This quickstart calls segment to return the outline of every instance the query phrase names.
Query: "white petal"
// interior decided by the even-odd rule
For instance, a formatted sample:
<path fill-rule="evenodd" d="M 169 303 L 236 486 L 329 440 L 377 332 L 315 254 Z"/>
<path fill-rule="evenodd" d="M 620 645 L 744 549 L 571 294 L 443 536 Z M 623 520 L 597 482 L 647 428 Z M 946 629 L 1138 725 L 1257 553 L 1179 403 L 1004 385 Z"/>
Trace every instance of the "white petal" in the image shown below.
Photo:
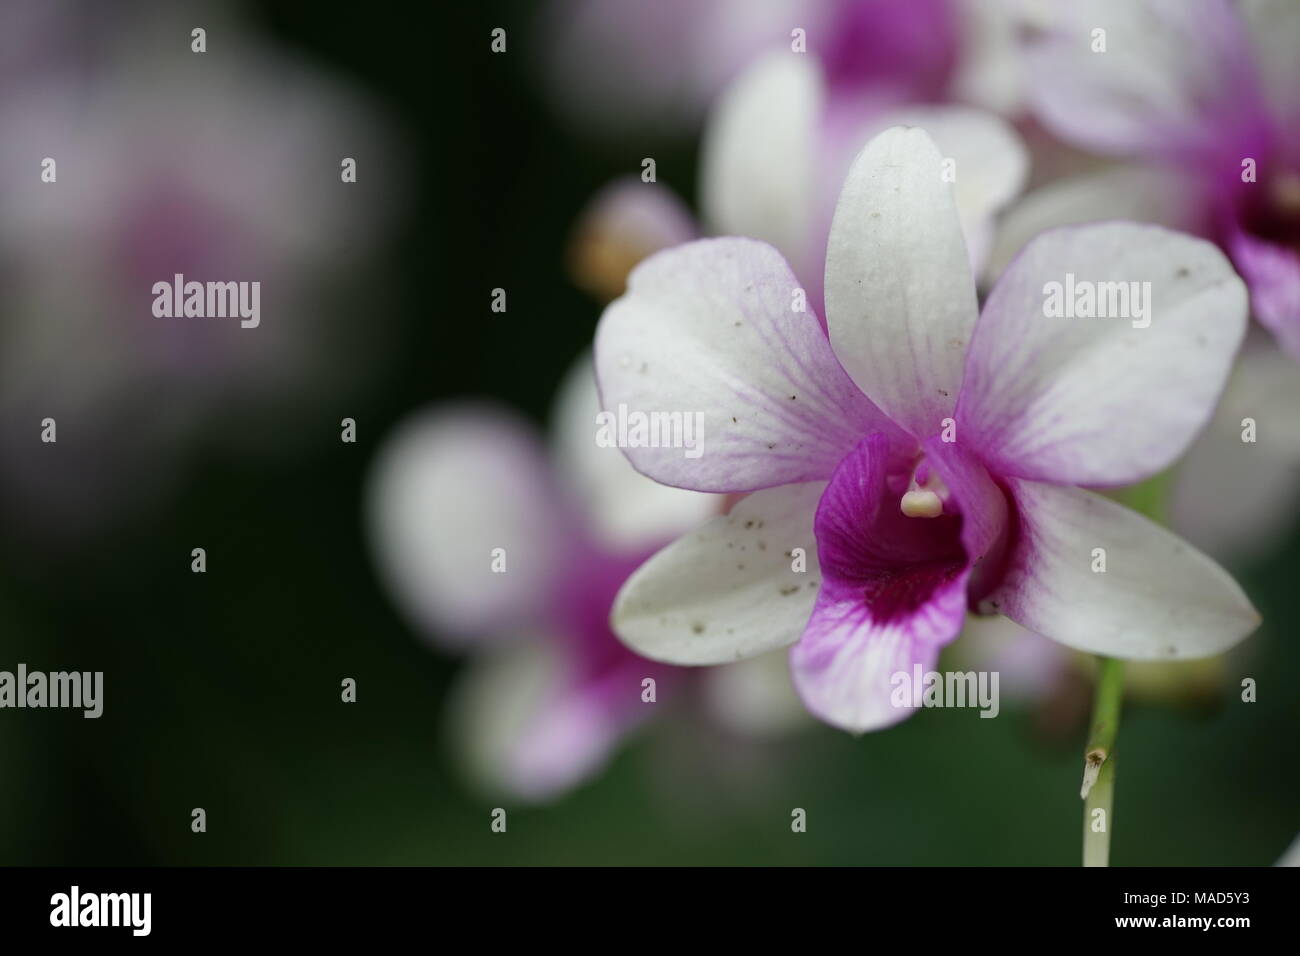
<path fill-rule="evenodd" d="M 1000 114 L 1011 115 L 1019 111 L 1024 100 L 1026 79 L 1017 37 L 1020 25 L 1017 16 L 1020 0 L 960 0 L 957 7 L 962 23 L 960 33 L 961 45 L 956 72 L 952 81 L 952 95 L 959 101 L 968 102 Z"/>
<path fill-rule="evenodd" d="M 1169 150 L 1213 151 L 1221 142 L 1232 142 L 1235 120 L 1248 121 L 1254 98 L 1245 31 L 1231 4 L 1213 0 L 1093 0 L 1085 4 L 1054 3 L 1039 35 L 1030 42 L 1027 54 L 1030 96 L 1041 121 L 1060 136 L 1093 151 L 1110 154 L 1153 154 Z"/>
<path fill-rule="evenodd" d="M 429 637 L 454 642 L 493 634 L 500 629 L 536 619 L 545 601 L 556 551 L 569 541 L 540 444 L 528 426 L 505 412 L 483 407 L 460 407 L 421 412 L 401 423 L 383 443 L 368 480 L 366 508 L 371 540 L 379 570 L 398 603 Z M 504 549 L 505 574 L 492 571 L 493 550 Z"/>
<path fill-rule="evenodd" d="M 613 719 L 595 700 L 567 690 L 567 666 L 556 640 L 530 636 L 490 650 L 469 663 L 452 693 L 450 726 L 455 748 L 471 780 L 484 791 L 532 801 L 550 800 L 588 778 L 604 764 L 612 749 L 631 722 Z"/>
<path fill-rule="evenodd" d="M 1255 630 L 1261 620 L 1245 594 L 1225 570 L 1177 536 L 1111 500 L 1083 490 L 1009 478 L 1008 485 L 1019 514 L 1020 533 L 1010 555 L 1003 583 L 980 603 L 982 613 L 999 612 L 1031 630 L 1081 651 L 1135 660 L 1203 658 L 1227 650 Z M 1094 571 L 1104 559 L 1105 572 Z"/>
<path fill-rule="evenodd" d="M 1061 226 L 1109 220 L 1128 220 L 1152 223 L 1174 229 L 1193 230 L 1198 209 L 1196 186 L 1175 169 L 1130 165 L 1115 165 L 1097 171 L 1056 180 L 1029 193 L 1009 208 L 998 227 L 996 240 L 984 272 L 989 282 L 996 280 L 1028 242 L 1042 232 Z"/>
<path fill-rule="evenodd" d="M 1171 496 L 1171 525 L 1198 547 L 1229 563 L 1260 557 L 1293 530 L 1300 511 L 1300 379 L 1300 365 L 1272 347 L 1245 350 L 1212 422 L 1178 465 Z M 1247 418 L 1253 423 L 1254 442 L 1243 441 Z"/>
<path fill-rule="evenodd" d="M 788 265 L 771 246 L 750 239 L 725 238 L 697 241 L 653 255 L 632 272 L 628 293 L 607 308 L 597 330 L 595 355 L 603 406 L 613 419 L 602 440 L 620 441 L 637 470 L 669 485 L 703 491 L 735 492 L 827 478 L 841 458 L 865 434 L 882 431 L 900 448 L 908 439 L 869 402 L 841 367 L 812 308 Z M 686 432 L 654 442 L 636 433 L 632 416 L 656 416 L 673 415 L 697 428 L 688 446 Z M 613 434 L 614 424 L 628 423 L 627 436 Z"/>
<path fill-rule="evenodd" d="M 712 0 L 706 3 L 693 0 L 562 0 L 536 5 L 541 11 L 539 36 L 530 37 L 532 50 L 541 53 L 542 78 L 566 118 L 587 137 L 597 132 L 626 137 L 690 132 L 717 91 L 755 56 L 776 44 L 788 49 L 790 28 L 806 13 L 806 0 Z"/>
<path fill-rule="evenodd" d="M 795 690 L 792 682 L 787 652 L 777 650 L 741 661 L 712 668 L 706 674 L 705 695 L 710 712 L 721 723 L 734 732 L 757 737 L 769 737 L 784 734 L 813 723 Z"/>
<path fill-rule="evenodd" d="M 968 108 L 944 106 L 917 106 L 889 112 L 877 125 L 877 130 L 899 125 L 919 127 L 929 134 L 944 157 L 953 161 L 953 193 L 973 268 L 979 272 L 988 254 L 996 215 L 1021 192 L 1028 174 L 1029 157 L 1021 138 L 1008 123 L 991 114 Z"/>
<path fill-rule="evenodd" d="M 1211 243 L 1157 227 L 1128 223 L 1106 223 L 1061 228 L 1033 240 L 992 289 L 972 340 L 958 414 L 958 441 L 976 450 L 990 468 L 1001 473 L 1064 484 L 1119 485 L 1140 480 L 1166 467 L 1185 449 L 1212 414 L 1245 331 L 1247 303 L 1245 287 L 1221 252 Z M 1059 285 L 1060 299 L 1078 299 L 1080 289 L 1092 288 L 1112 317 L 1057 317 L 1048 284 Z"/>
<path fill-rule="evenodd" d="M 600 409 L 590 354 L 585 352 L 571 367 L 558 394 L 552 416 L 557 474 L 588 521 L 597 540 L 612 551 L 634 551 L 664 543 L 721 511 L 724 497 L 664 486 L 636 472 L 619 447 L 600 447 L 596 442 L 596 419 Z"/>
<path fill-rule="evenodd" d="M 920 129 L 892 128 L 873 139 L 854 162 L 837 205 L 828 246 L 826 268 L 826 304 L 829 333 L 835 353 L 855 382 L 890 418 L 920 439 L 938 433 L 954 407 L 962 377 L 962 364 L 977 311 L 974 284 L 951 185 L 943 180 L 943 158 L 932 139 Z"/>
<path fill-rule="evenodd" d="M 714 664 L 743 659 L 789 645 L 800 637 L 818 592 L 820 578 L 813 527 L 814 514 L 825 484 L 820 482 L 783 486 L 756 492 L 739 501 L 728 515 L 716 518 L 656 554 L 631 576 L 618 595 L 612 616 L 613 629 L 628 646 L 650 659 L 685 665 Z M 802 549 L 807 571 L 793 570 L 799 557 L 793 549 Z"/>
<path fill-rule="evenodd" d="M 775 246 L 792 265 L 797 275 L 806 275 L 822 250 L 813 248 L 811 231 L 816 199 L 814 171 L 816 128 L 822 109 L 822 79 L 814 58 L 785 51 L 769 54 L 742 73 L 719 98 L 706 127 L 702 148 L 701 201 L 708 224 L 714 234 L 741 236 L 762 240 Z"/>
<path fill-rule="evenodd" d="M 1074 652 L 1060 644 L 1035 633 L 1000 615 L 981 616 L 969 614 L 959 638 L 952 646 L 958 669 L 972 668 L 1000 673 L 1000 692 L 1009 699 L 1019 701 L 1035 701 L 1047 698 L 1059 691 L 1061 683 L 1077 656 Z"/>
<path fill-rule="evenodd" d="M 1274 865 L 1285 867 L 1295 867 L 1300 866 L 1300 836 L 1297 836 L 1292 842 L 1287 849 Z"/>
<path fill-rule="evenodd" d="M 1240 5 L 1253 43 L 1257 66 L 1261 73 L 1265 91 L 1276 118 L 1284 129 L 1294 130 L 1300 122 L 1300 58 L 1296 54 L 1296 42 L 1300 34 L 1300 5 L 1291 0 L 1240 0 Z"/>

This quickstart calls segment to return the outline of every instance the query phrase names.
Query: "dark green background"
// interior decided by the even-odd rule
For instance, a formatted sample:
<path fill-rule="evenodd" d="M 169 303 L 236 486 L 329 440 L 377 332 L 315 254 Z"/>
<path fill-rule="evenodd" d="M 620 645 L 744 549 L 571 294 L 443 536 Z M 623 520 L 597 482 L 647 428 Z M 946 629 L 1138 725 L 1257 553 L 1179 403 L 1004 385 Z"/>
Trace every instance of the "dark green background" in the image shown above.
<path fill-rule="evenodd" d="M 364 402 L 324 403 L 304 454 L 273 468 L 213 452 L 196 460 L 180 493 L 148 518 L 59 558 L 35 555 L 11 535 L 0 539 L 0 666 L 105 671 L 105 716 L 94 722 L 67 711 L 0 711 L 0 862 L 52 864 L 250 863 L 269 864 L 601 863 L 1075 864 L 1079 857 L 1082 726 L 1044 735 L 1033 716 L 1005 705 L 1001 720 L 979 720 L 973 711 L 925 711 L 895 729 L 857 739 L 819 725 L 778 744 L 726 736 L 688 705 L 647 727 L 595 782 L 545 809 L 511 805 L 508 834 L 491 834 L 488 813 L 502 802 L 466 790 L 447 752 L 443 704 L 460 664 L 427 648 L 397 616 L 372 573 L 358 508 L 364 475 L 378 442 L 402 413 L 435 400 L 467 394 L 491 396 L 542 422 L 560 374 L 589 341 L 600 309 L 566 280 L 562 248 L 575 214 L 596 187 L 655 155 L 660 179 L 693 197 L 694 144 L 584 138 L 552 118 L 528 61 L 532 4 L 437 4 L 423 14 L 396 6 L 286 3 L 256 8 L 264 31 L 364 84 L 406 122 L 416 150 L 406 229 L 391 246 L 396 308 L 356 319 L 393 327 L 397 346 Z M 1269 864 L 1295 836 L 1300 791 L 1297 612 L 1300 546 L 1295 535 L 1284 555 L 1240 577 L 1267 621 L 1229 671 L 1222 698 L 1191 712 L 1129 706 L 1121 733 L 1113 850 L 1116 864 Z M 1259 680 L 1259 703 L 1241 704 L 1233 690 L 1239 672 Z M 359 420 L 358 444 L 337 441 L 337 421 L 346 414 Z M 189 551 L 199 541 L 208 549 L 209 573 L 190 574 Z M 488 29 L 509 30 L 510 54 L 488 53 Z M 489 312 L 489 290 L 509 289 L 509 313 Z M 340 704 L 339 681 L 356 677 L 360 703 Z M 807 809 L 808 833 L 790 833 L 791 808 Z M 190 809 L 207 809 L 208 833 L 190 832 Z"/>

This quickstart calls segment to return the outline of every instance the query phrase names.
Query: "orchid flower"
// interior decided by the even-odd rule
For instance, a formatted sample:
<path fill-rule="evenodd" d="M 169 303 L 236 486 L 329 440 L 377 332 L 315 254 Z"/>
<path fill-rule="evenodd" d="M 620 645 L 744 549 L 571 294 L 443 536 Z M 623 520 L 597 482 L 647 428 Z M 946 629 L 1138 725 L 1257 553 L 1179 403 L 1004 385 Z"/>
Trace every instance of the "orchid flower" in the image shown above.
<path fill-rule="evenodd" d="M 954 192 L 942 176 L 943 156 L 923 130 L 895 127 L 874 138 L 854 161 L 833 216 L 826 256 L 826 332 L 812 310 L 797 310 L 799 282 L 790 265 L 768 244 L 743 238 L 701 240 L 659 253 L 633 270 L 627 293 L 605 310 L 596 335 L 596 368 L 604 406 L 702 412 L 707 442 L 700 458 L 662 447 L 624 448 L 636 469 L 665 484 L 699 491 L 749 493 L 734 508 L 656 554 L 621 588 L 612 619 L 625 643 L 652 659 L 681 664 L 718 664 L 789 645 L 796 687 L 810 712 L 836 726 L 857 732 L 891 725 L 911 711 L 891 704 L 891 675 L 931 666 L 960 629 L 967 609 L 995 612 L 1072 648 L 1125 659 L 1178 659 L 1214 654 L 1246 637 L 1260 619 L 1241 589 L 1218 565 L 1170 533 L 1108 499 L 1077 487 L 1128 484 L 1160 470 L 1181 453 L 1210 416 L 1245 330 L 1246 290 L 1221 253 L 1207 242 L 1152 226 L 1112 223 L 1057 230 L 1035 238 L 995 285 L 980 313 Z M 1043 289 L 1068 273 L 1090 282 L 1149 280 L 1156 313 L 1146 328 L 1125 320 L 1046 318 Z"/>
<path fill-rule="evenodd" d="M 823 255 L 838 190 L 858 149 L 879 130 L 901 124 L 922 126 L 934 137 L 949 160 L 959 212 L 974 266 L 979 270 L 988 251 L 997 214 L 1019 193 L 1027 176 L 1028 156 L 1013 128 L 996 116 L 970 107 L 940 105 L 882 106 L 889 102 L 884 93 L 862 88 L 856 96 L 837 86 L 830 68 L 811 55 L 797 55 L 785 51 L 762 57 L 730 84 L 709 113 L 702 152 L 700 202 L 705 223 L 697 227 L 685 206 L 665 184 L 621 179 L 601 190 L 580 217 L 570 255 L 571 270 L 579 284 L 607 302 L 623 291 L 627 270 L 649 251 L 687 241 L 702 233 L 743 235 L 772 243 L 793 266 L 817 311 L 821 311 Z"/>
<path fill-rule="evenodd" d="M 824 255 L 838 193 L 855 155 L 874 134 L 895 125 L 921 126 L 933 137 L 949 164 L 948 174 L 973 264 L 981 269 L 993 236 L 995 215 L 1020 193 L 1028 173 L 1028 155 L 1014 130 L 996 115 L 966 106 L 908 104 L 848 95 L 836 87 L 832 70 L 815 57 L 780 52 L 761 59 L 724 92 L 712 113 L 704 135 L 701 196 L 705 219 L 713 234 L 740 235 L 770 243 L 785 257 L 820 311 Z"/>
<path fill-rule="evenodd" d="M 472 653 L 475 659 L 453 699 L 457 746 L 475 780 L 484 788 L 531 800 L 551 799 L 594 774 L 618 744 L 682 684 L 682 672 L 653 665 L 631 653 L 609 631 L 608 613 L 620 584 L 657 546 L 719 512 L 722 498 L 663 487 L 636 474 L 616 447 L 598 447 L 592 437 L 598 406 L 589 358 L 577 364 L 562 387 L 555 410 L 556 436 L 548 452 L 529 426 L 508 412 L 489 406 L 450 406 L 418 413 L 395 430 L 377 457 L 367 489 L 368 525 L 378 568 L 395 600 L 424 636 L 443 648 Z M 773 711 L 752 717 L 753 687 L 771 688 L 771 662 L 751 662 L 752 666 L 723 675 L 703 692 L 710 711 L 732 729 L 769 729 Z M 647 701 L 645 679 L 654 680 L 653 699 Z"/>
<path fill-rule="evenodd" d="M 1054 3 L 1039 9 L 1025 57 L 1034 112 L 1050 130 L 1077 147 L 1127 162 L 1092 174 L 1052 183 L 1031 195 L 1011 219 L 992 268 L 996 271 L 1032 234 L 1055 225 L 1120 217 L 1145 219 L 1211 237 L 1227 252 L 1249 287 L 1253 314 L 1294 358 L 1300 359 L 1300 63 L 1294 48 L 1300 33 L 1300 6 L 1290 0 L 1247 0 L 1235 5 L 1224 0 L 1102 0 L 1087 4 Z"/>
<path fill-rule="evenodd" d="M 58 444 L 59 455 L 8 455 L 0 465 L 8 521 L 30 525 L 42 545 L 65 536 L 75 540 L 162 497 L 179 464 L 202 438 L 273 455 L 313 429 L 278 428 L 324 400 L 354 390 L 385 337 L 373 322 L 362 329 L 343 308 L 339 264 L 364 265 L 383 244 L 401 204 L 388 201 L 404 180 L 397 135 L 383 110 L 353 86 L 256 38 L 227 10 L 144 3 L 110 13 L 85 4 L 7 4 L 0 32 L 14 28 L 21 50 L 0 49 L 0 68 L 14 52 L 24 56 L 0 91 L 0 270 L 6 278 L 4 327 L 0 331 L 0 431 L 10 447 L 26 447 L 35 424 L 48 417 L 77 438 Z M 178 273 L 197 281 L 259 281 L 264 319 L 255 329 L 222 319 L 160 319 L 151 314 L 151 286 Z M 220 52 L 196 56 L 189 47 L 196 21 L 220 38 Z M 357 182 L 341 183 L 341 158 L 360 159 Z M 94 35 L 86 56 L 75 56 L 73 39 Z M 255 436 L 246 426 L 251 414 L 261 424 Z"/>
<path fill-rule="evenodd" d="M 1116 218 L 1148 221 L 1212 237 L 1230 255 L 1249 287 L 1254 315 L 1292 358 L 1300 358 L 1300 145 L 1300 74 L 1293 47 L 1300 30 L 1300 6 L 1293 3 L 1252 0 L 1234 6 L 1215 0 L 1042 6 L 1026 58 L 1034 79 L 1032 100 L 1043 123 L 1072 143 L 1118 160 L 1100 169 L 1051 182 L 1030 193 L 1006 213 L 987 271 L 996 276 L 1035 233 L 1061 225 Z M 1287 365 L 1260 343 L 1247 343 L 1218 415 L 1172 476 L 1170 525 L 1219 558 L 1238 562 L 1260 557 L 1290 530 L 1300 509 L 1300 431 L 1289 424 L 1300 397 L 1300 368 Z M 1258 442 L 1242 442 L 1243 422 L 1257 422 Z M 1105 51 L 1096 51 L 1095 30 L 1104 30 Z"/>
<path fill-rule="evenodd" d="M 596 192 L 581 211 L 574 227 L 568 250 L 568 270 L 575 283 L 603 305 L 622 294 L 630 270 L 651 253 L 698 238 L 698 230 L 690 209 L 669 186 L 661 182 L 647 183 L 630 176 L 617 179 Z"/>
<path fill-rule="evenodd" d="M 1021 104 L 1023 81 L 1016 54 L 1014 0 L 762 0 L 656 0 L 554 0 L 542 7 L 543 35 L 541 68 L 551 100 L 586 133 L 595 128 L 614 133 L 681 132 L 698 123 L 719 92 L 766 53 L 805 51 L 825 63 L 830 95 L 835 99 L 886 104 L 956 100 L 1003 113 L 1015 112 Z"/>

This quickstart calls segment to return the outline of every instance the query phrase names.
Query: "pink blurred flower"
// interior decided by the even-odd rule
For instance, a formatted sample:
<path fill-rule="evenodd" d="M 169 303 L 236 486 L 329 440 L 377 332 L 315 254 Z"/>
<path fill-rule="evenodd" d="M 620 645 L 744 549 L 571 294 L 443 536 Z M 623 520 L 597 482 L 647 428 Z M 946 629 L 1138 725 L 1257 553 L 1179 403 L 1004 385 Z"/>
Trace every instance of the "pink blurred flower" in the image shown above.
<path fill-rule="evenodd" d="M 833 99 L 875 105 L 955 100 L 1010 114 L 1019 107 L 1021 84 L 1014 42 L 1015 2 L 1008 0 L 767 0 L 559 0 L 543 7 L 540 67 L 554 102 L 579 128 L 622 135 L 686 132 L 698 123 L 717 94 L 760 57 L 774 51 L 790 52 L 797 44 L 824 64 Z"/>
<path fill-rule="evenodd" d="M 1253 314 L 1291 355 L 1300 360 L 1300 61 L 1294 51 L 1300 32 L 1300 6 L 1290 0 L 1101 0 L 1087 4 L 1057 3 L 1044 7 L 1028 45 L 1029 95 L 1038 116 L 1054 132 L 1075 145 L 1129 162 L 1082 179 L 1053 183 L 1028 198 L 1010 222 L 999 265 L 1031 234 L 1054 225 L 1111 218 L 1140 218 L 1203 234 L 1222 245 L 1249 286 Z"/>
<path fill-rule="evenodd" d="M 598 404 L 589 360 L 583 359 L 568 376 L 555 406 L 551 448 L 543 449 L 532 428 L 509 413 L 487 406 L 448 406 L 415 414 L 389 437 L 373 468 L 367 495 L 368 521 L 377 567 L 405 616 L 433 643 L 473 655 L 453 700 L 458 750 L 479 786 L 530 800 L 552 799 L 597 773 L 621 740 L 681 689 L 687 672 L 648 663 L 621 644 L 608 627 L 610 607 L 623 580 L 657 547 L 719 511 L 722 497 L 666 488 L 636 474 L 618 449 L 595 443 Z M 714 714 L 733 727 L 766 731 L 794 692 L 776 693 L 784 661 L 777 658 L 727 674 L 706 691 Z M 756 684 L 770 704 L 759 716 L 753 713 Z M 643 680 L 656 681 L 656 702 L 643 700 Z M 494 551 L 506 570 L 493 572 Z"/>
<path fill-rule="evenodd" d="M 365 269 L 396 218 L 402 171 L 390 123 L 366 96 L 293 55 L 265 47 L 216 7 L 179 11 L 172 4 L 133 4 L 103 19 L 88 5 L 69 10 L 51 28 L 71 34 L 92 19 L 98 29 L 93 56 L 73 55 L 54 43 L 0 93 L 0 269 L 7 299 L 0 339 L 0 428 L 8 448 L 31 446 L 31 454 L 6 456 L 0 475 L 13 522 L 29 522 L 48 537 L 77 536 L 128 514 L 168 488 L 186 458 L 209 441 L 257 455 L 295 446 L 301 434 L 329 434 L 339 418 L 311 430 L 293 427 L 307 408 L 319 415 L 321 397 L 350 395 L 383 354 L 383 323 L 355 320 Z M 261 282 L 260 326 L 246 329 L 235 319 L 154 317 L 152 285 L 179 273 L 188 280 Z M 208 30 L 208 53 L 192 53 L 190 31 L 197 21 Z M 40 446 L 40 422 L 47 417 L 57 421 L 58 444 Z M 342 158 L 358 159 L 358 182 L 341 182 Z M 45 158 L 55 160 L 56 182 L 41 181 Z"/>

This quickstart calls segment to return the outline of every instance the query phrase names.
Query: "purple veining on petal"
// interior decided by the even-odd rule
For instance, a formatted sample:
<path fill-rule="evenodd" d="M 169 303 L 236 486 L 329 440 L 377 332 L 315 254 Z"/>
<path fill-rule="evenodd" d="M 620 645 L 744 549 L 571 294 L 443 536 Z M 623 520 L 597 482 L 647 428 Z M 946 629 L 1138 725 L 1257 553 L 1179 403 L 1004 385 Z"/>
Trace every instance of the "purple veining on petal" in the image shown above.
<path fill-rule="evenodd" d="M 886 434 L 897 449 L 915 445 L 860 391 L 840 365 L 820 324 L 811 313 L 790 308 L 799 282 L 778 252 L 763 242 L 734 238 L 698 240 L 651 256 L 632 271 L 627 294 L 607 308 L 596 334 L 596 365 L 603 408 L 703 410 L 707 452 L 694 462 L 675 448 L 627 447 L 628 458 L 639 471 L 665 484 L 702 491 L 739 492 L 784 484 L 826 479 L 845 452 L 869 431 Z"/>

